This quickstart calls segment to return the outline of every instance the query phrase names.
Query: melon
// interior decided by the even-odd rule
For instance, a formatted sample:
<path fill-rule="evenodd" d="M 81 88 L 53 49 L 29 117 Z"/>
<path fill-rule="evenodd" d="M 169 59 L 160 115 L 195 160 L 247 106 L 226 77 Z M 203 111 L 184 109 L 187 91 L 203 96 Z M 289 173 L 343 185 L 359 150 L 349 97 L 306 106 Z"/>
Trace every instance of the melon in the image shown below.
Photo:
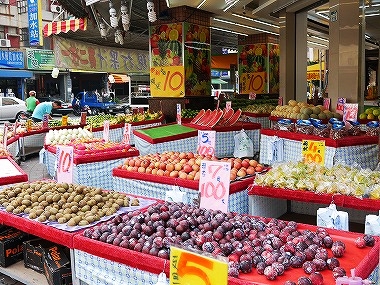
<path fill-rule="evenodd" d="M 297 105 L 297 101 L 296 101 L 292 99 L 293 100 L 289 100 L 288 102 L 288 106 L 289 105 L 293 107 Z"/>
<path fill-rule="evenodd" d="M 326 113 L 321 112 L 323 113 L 318 114 L 318 118 L 321 119 L 327 119 Z"/>
<path fill-rule="evenodd" d="M 313 111 L 312 109 L 307 107 L 308 108 L 304 108 L 303 110 L 303 114 L 310 115 L 314 112 Z"/>
<path fill-rule="evenodd" d="M 317 114 L 317 116 L 320 112 L 321 114 L 321 109 L 318 107 L 312 107 L 312 110 L 313 114 Z"/>

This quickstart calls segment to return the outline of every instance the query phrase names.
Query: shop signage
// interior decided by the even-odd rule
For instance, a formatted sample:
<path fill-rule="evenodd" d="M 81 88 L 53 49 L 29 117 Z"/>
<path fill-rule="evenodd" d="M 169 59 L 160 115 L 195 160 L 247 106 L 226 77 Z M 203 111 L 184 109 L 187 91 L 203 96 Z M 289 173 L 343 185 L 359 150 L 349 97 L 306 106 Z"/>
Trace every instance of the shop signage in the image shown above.
<path fill-rule="evenodd" d="M 264 93 L 266 89 L 266 85 L 265 72 L 254 72 L 250 73 L 242 73 L 240 77 L 240 84 L 241 88 L 240 92 L 243 94 L 248 94 L 252 92 L 257 93 L 255 94 L 260 94 Z"/>
<path fill-rule="evenodd" d="M 51 70 L 56 66 L 55 62 L 55 58 L 54 51 L 52 50 L 29 49 L 26 49 L 27 61 L 27 68 L 29 69 L 46 70 Z"/>
<path fill-rule="evenodd" d="M 41 0 L 28 0 L 28 17 L 29 39 L 29 44 L 32 46 L 41 46 L 43 45 L 42 24 L 42 19 Z"/>
<path fill-rule="evenodd" d="M 320 75 L 319 71 L 308 71 L 307 74 L 307 81 L 318 80 L 320 79 Z"/>
<path fill-rule="evenodd" d="M 216 70 L 211 70 L 211 77 L 220 77 L 221 72 Z"/>
<path fill-rule="evenodd" d="M 152 97 L 183 97 L 185 94 L 184 66 L 163 66 L 161 67 L 152 67 L 150 70 L 150 89 Z"/>
<path fill-rule="evenodd" d="M 0 68 L 24 68 L 24 53 L 19 51 L 0 50 Z"/>
<path fill-rule="evenodd" d="M 344 106 L 346 103 L 346 98 L 338 98 L 337 102 L 336 111 L 337 113 L 342 114 L 343 114 Z"/>
<path fill-rule="evenodd" d="M 170 285 L 190 284 L 205 285 L 227 285 L 228 275 L 228 262 L 227 258 L 222 256 L 214 257 L 208 256 L 200 252 L 190 251 L 179 247 L 171 246 L 170 249 Z"/>
<path fill-rule="evenodd" d="M 358 110 L 358 104 L 356 103 L 346 103 L 345 105 L 344 103 L 343 117 L 343 121 L 355 121 L 357 120 Z"/>
<path fill-rule="evenodd" d="M 122 143 L 129 144 L 130 144 L 131 133 L 132 125 L 129 123 L 125 123 L 123 132 L 123 136 Z"/>
<path fill-rule="evenodd" d="M 231 166 L 230 162 L 218 161 L 212 161 L 202 160 L 200 170 L 201 172 L 199 185 L 200 197 L 200 208 L 206 208 L 216 210 L 220 210 L 224 212 L 228 212 L 228 200 L 229 194 L 230 176 Z"/>
<path fill-rule="evenodd" d="M 205 131 L 199 130 L 198 133 L 198 144 L 197 153 L 201 155 L 207 155 L 214 156 L 215 154 L 215 142 L 216 132 L 214 131 Z"/>
<path fill-rule="evenodd" d="M 68 183 L 72 183 L 73 179 L 73 147 L 71 146 L 58 145 L 57 148 L 57 172 L 56 170 L 57 176 L 57 182 L 61 183 L 64 182 Z"/>
<path fill-rule="evenodd" d="M 54 37 L 54 52 L 55 54 L 57 67 L 67 69 L 90 71 L 98 71 L 112 73 L 128 74 L 129 73 L 136 73 L 149 74 L 149 51 L 139 50 L 133 50 L 122 48 L 107 47 L 58 37 Z"/>
<path fill-rule="evenodd" d="M 303 140 L 302 141 L 302 156 L 306 162 L 313 162 L 317 163 L 321 165 L 324 165 L 325 161 L 325 141 L 324 141 Z"/>

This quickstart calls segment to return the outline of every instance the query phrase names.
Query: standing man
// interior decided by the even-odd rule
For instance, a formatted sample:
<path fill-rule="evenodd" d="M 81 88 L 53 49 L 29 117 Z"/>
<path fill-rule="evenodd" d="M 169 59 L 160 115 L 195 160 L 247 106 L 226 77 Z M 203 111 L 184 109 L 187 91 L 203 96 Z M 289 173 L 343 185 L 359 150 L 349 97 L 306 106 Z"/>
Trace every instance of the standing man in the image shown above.
<path fill-rule="evenodd" d="M 39 102 L 37 98 L 34 96 L 36 96 L 36 92 L 34 90 L 30 90 L 32 91 L 29 91 L 29 96 L 25 101 L 26 106 L 27 108 L 27 112 L 32 114 L 34 110 L 38 104 Z"/>
<path fill-rule="evenodd" d="M 35 122 L 40 122 L 42 121 L 45 114 L 49 114 L 49 119 L 51 119 L 50 114 L 51 113 L 53 109 L 57 109 L 61 107 L 61 101 L 55 100 L 57 101 L 51 102 L 43 102 L 38 104 L 34 110 L 32 116 L 32 120 Z"/>

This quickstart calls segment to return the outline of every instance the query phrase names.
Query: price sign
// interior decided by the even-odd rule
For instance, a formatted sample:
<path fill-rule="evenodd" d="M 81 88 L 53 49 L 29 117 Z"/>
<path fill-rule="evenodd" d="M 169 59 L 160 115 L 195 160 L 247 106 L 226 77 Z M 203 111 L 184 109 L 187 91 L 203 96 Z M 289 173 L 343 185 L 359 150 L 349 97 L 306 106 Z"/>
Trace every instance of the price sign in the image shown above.
<path fill-rule="evenodd" d="M 130 144 L 131 130 L 131 124 L 129 123 L 125 123 L 124 129 L 122 142 L 126 144 Z"/>
<path fill-rule="evenodd" d="M 109 140 L 109 132 L 110 122 L 107 120 L 104 121 L 103 130 L 103 138 L 105 142 L 108 142 Z"/>
<path fill-rule="evenodd" d="M 325 141 L 324 141 L 303 140 L 302 141 L 302 156 L 306 162 L 314 162 L 319 164 L 324 165 L 325 161 Z"/>
<path fill-rule="evenodd" d="M 230 177 L 231 165 L 229 162 L 217 161 L 205 161 L 207 160 L 201 162 L 200 172 L 201 171 L 199 186 L 200 196 L 200 207 L 224 211 L 222 212 L 227 212 L 228 208 L 228 201 L 230 181 Z"/>
<path fill-rule="evenodd" d="M 176 114 L 177 124 L 181 125 L 181 104 L 177 104 L 176 107 L 177 105 L 177 112 Z"/>
<path fill-rule="evenodd" d="M 279 96 L 278 101 L 278 105 L 281 106 L 283 105 L 283 97 L 281 96 Z"/>
<path fill-rule="evenodd" d="M 227 259 L 221 257 L 217 259 L 207 256 L 206 255 L 188 251 L 177 247 L 171 246 L 170 249 L 170 285 L 186 285 L 190 284 L 203 285 L 227 285 L 228 277 L 228 266 Z"/>
<path fill-rule="evenodd" d="M 6 123 L 4 123 L 3 138 L 3 147 L 6 151 L 7 147 L 7 140 L 8 124 Z"/>
<path fill-rule="evenodd" d="M 336 111 L 337 113 L 342 114 L 343 114 L 344 106 L 346 103 L 346 98 L 338 98 L 337 102 Z"/>
<path fill-rule="evenodd" d="M 349 103 L 351 104 L 346 103 L 345 105 L 344 103 L 343 117 L 343 121 L 355 121 L 357 120 L 358 110 L 358 104 L 356 103 Z"/>
<path fill-rule="evenodd" d="M 254 72 L 250 73 L 242 73 L 240 81 L 242 87 L 240 91 L 243 94 L 247 94 L 251 93 L 251 92 L 260 94 L 265 93 L 266 86 L 265 79 L 265 72 Z"/>
<path fill-rule="evenodd" d="M 205 131 L 199 130 L 198 133 L 198 144 L 197 153 L 201 155 L 206 155 L 215 156 L 215 143 L 216 131 Z"/>
<path fill-rule="evenodd" d="M 257 95 L 255 92 L 250 92 L 249 95 L 249 99 L 251 100 L 255 100 Z"/>
<path fill-rule="evenodd" d="M 86 125 L 87 113 L 88 112 L 81 112 L 80 121 L 80 125 Z"/>
<path fill-rule="evenodd" d="M 230 101 L 226 101 L 226 110 L 228 110 L 232 108 L 232 102 Z"/>
<path fill-rule="evenodd" d="M 150 70 L 150 89 L 152 97 L 183 97 L 185 94 L 185 85 L 184 66 L 162 66 L 160 67 L 152 67 Z"/>
<path fill-rule="evenodd" d="M 68 146 L 58 145 L 57 148 L 57 182 L 63 182 L 72 183 L 73 177 L 73 148 L 72 146 Z"/>
<path fill-rule="evenodd" d="M 323 98 L 323 105 L 326 110 L 330 110 L 331 100 L 331 98 Z"/>

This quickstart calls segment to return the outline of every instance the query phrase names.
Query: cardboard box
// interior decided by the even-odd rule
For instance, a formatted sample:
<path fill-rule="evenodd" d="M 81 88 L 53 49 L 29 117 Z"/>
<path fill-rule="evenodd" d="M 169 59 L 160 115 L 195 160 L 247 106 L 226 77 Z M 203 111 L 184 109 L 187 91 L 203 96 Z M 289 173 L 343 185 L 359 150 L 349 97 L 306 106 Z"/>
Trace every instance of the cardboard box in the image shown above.
<path fill-rule="evenodd" d="M 51 285 L 72 285 L 72 275 L 71 270 L 70 261 L 63 248 L 59 246 L 54 246 L 47 249 L 44 254 L 43 258 L 44 264 L 44 272 L 48 282 Z"/>
<path fill-rule="evenodd" d="M 6 267 L 15 263 L 23 259 L 23 242 L 29 239 L 29 235 L 19 230 L 12 228 L 10 228 L 0 233 L 0 264 L 2 267 Z"/>
<path fill-rule="evenodd" d="M 28 240 L 24 242 L 24 248 L 23 252 L 24 260 L 24 265 L 26 268 L 30 268 L 40 273 L 44 273 L 43 257 L 45 250 L 51 247 L 56 246 L 58 246 L 54 243 L 43 239 L 37 238 L 36 239 Z"/>

